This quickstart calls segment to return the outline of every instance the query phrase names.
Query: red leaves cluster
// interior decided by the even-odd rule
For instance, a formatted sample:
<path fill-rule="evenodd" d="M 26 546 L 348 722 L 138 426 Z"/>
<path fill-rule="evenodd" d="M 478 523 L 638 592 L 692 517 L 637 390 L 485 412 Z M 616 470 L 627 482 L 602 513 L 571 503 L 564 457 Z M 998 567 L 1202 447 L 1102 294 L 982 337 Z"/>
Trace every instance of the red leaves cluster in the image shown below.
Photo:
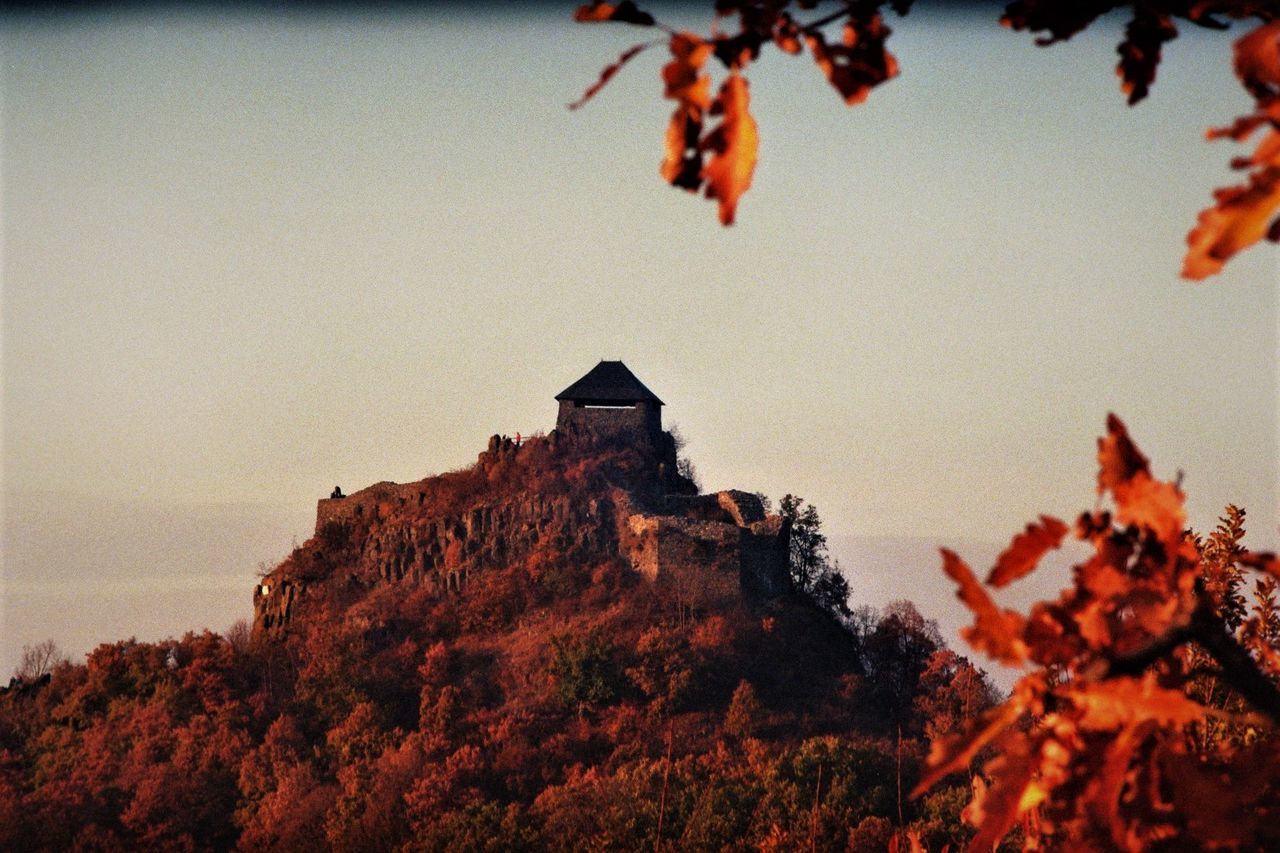
<path fill-rule="evenodd" d="M 805 38 L 818 67 L 850 106 L 863 103 L 874 87 L 898 74 L 897 60 L 885 49 L 885 43 L 891 32 L 874 6 L 867 18 L 852 18 L 843 26 L 841 43 L 828 45 L 820 29 L 807 33 Z"/>
<path fill-rule="evenodd" d="M 619 4 L 596 1 L 578 8 L 574 20 L 588 23 L 617 22 L 662 28 L 674 59 L 663 68 L 666 97 L 677 101 L 666 135 L 666 153 L 659 173 L 671 184 L 718 200 L 721 223 L 733 224 L 738 199 L 749 188 L 757 157 L 758 139 L 742 73 L 768 43 L 793 56 L 808 50 L 816 65 L 849 106 L 862 103 L 873 88 L 898 74 L 897 61 L 885 46 L 890 31 L 880 11 L 886 5 L 905 16 L 912 0 L 795 1 L 799 13 L 814 13 L 804 22 L 791 13 L 792 0 L 715 0 L 717 24 L 707 36 L 667 29 L 629 0 Z M 1144 100 L 1154 83 L 1163 45 L 1178 36 L 1177 17 L 1207 28 L 1226 29 L 1225 18 L 1261 20 L 1261 25 L 1235 43 L 1235 68 L 1243 85 L 1257 101 L 1256 110 L 1228 127 L 1209 130 L 1209 139 L 1228 137 L 1241 142 L 1263 127 L 1268 129 L 1252 155 L 1233 160 L 1233 168 L 1249 171 L 1248 183 L 1215 190 L 1216 204 L 1200 214 L 1197 226 L 1189 233 L 1182 275 L 1197 280 L 1219 272 L 1227 259 L 1263 238 L 1280 241 L 1280 92 L 1280 29 L 1275 4 L 1258 0 L 1218 0 L 1212 3 L 1163 0 L 1136 3 L 1102 0 L 1012 0 L 999 21 L 1010 29 L 1037 32 L 1040 46 L 1067 40 L 1116 8 L 1132 6 L 1132 13 L 1118 48 L 1117 74 L 1130 106 Z M 633 45 L 570 108 L 578 108 L 602 89 L 624 64 L 654 42 Z M 713 54 L 729 73 L 714 103 L 710 101 L 710 79 L 701 69 Z M 703 126 L 706 115 L 723 115 L 722 123 L 706 133 Z M 718 23 L 736 15 L 737 32 L 721 32 Z M 839 39 L 831 39 L 828 29 L 839 25 Z M 698 86 L 673 85 L 673 78 Z M 821 15 L 820 7 L 834 7 L 834 11 Z"/>
<path fill-rule="evenodd" d="M 958 597 L 976 616 L 975 625 L 964 632 L 964 638 L 978 649 L 1007 665 L 1019 665 L 1026 659 L 1027 648 L 1021 637 L 1024 621 L 1020 615 L 1012 611 L 999 609 L 966 564 L 953 552 L 943 548 L 943 571 L 959 585 Z"/>
<path fill-rule="evenodd" d="M 1247 0 L 1224 0 L 1212 3 L 1190 3 L 1180 0 L 1126 4 L 1109 0 L 1074 2 L 1067 0 L 1017 0 L 1009 5 L 1000 22 L 1014 29 L 1048 33 L 1036 40 L 1043 45 L 1071 38 L 1103 14 L 1129 4 L 1134 10 L 1117 51 L 1121 57 L 1116 69 L 1130 106 L 1145 98 L 1154 82 L 1163 44 L 1177 37 L 1176 16 L 1206 28 L 1226 29 L 1224 18 L 1260 19 L 1263 23 L 1235 43 L 1235 69 L 1242 84 L 1257 101 L 1256 111 L 1225 128 L 1210 129 L 1208 139 L 1230 137 L 1240 142 L 1265 125 L 1271 128 L 1251 157 L 1237 158 L 1232 167 L 1250 172 L 1249 183 L 1215 190 L 1216 205 L 1201 212 L 1196 226 L 1188 235 L 1182 275 L 1190 279 L 1202 279 L 1220 272 L 1227 259 L 1263 238 L 1280 239 L 1280 194 L 1280 102 L 1277 95 L 1280 84 L 1280 21 L 1276 21 L 1276 4 Z"/>
<path fill-rule="evenodd" d="M 1214 194 L 1217 203 L 1200 214 L 1197 225 L 1188 236 L 1189 251 L 1185 259 L 1183 275 L 1200 280 L 1221 270 L 1225 260 L 1264 237 L 1274 242 L 1280 238 L 1280 156 L 1280 21 L 1272 21 L 1259 27 L 1235 43 L 1235 68 L 1238 76 L 1257 101 L 1255 112 L 1237 119 L 1230 127 L 1210 129 L 1208 139 L 1228 137 L 1241 143 L 1262 129 L 1263 135 L 1252 155 L 1233 160 L 1232 167 L 1249 173 L 1247 184 L 1217 189 Z"/>
<path fill-rule="evenodd" d="M 1058 519 L 1041 515 L 1039 524 L 1028 524 L 1024 532 L 1014 537 L 1009 547 L 1000 554 L 986 582 L 993 587 L 1000 588 L 1024 576 L 1034 569 L 1046 552 L 1059 547 L 1068 530 L 1067 526 Z"/>
<path fill-rule="evenodd" d="M 759 139 L 756 123 L 749 112 L 749 86 L 741 71 L 770 43 L 790 54 L 801 54 L 807 45 L 818 67 L 849 105 L 863 102 L 872 88 L 897 74 L 897 62 L 884 46 L 890 32 L 879 11 L 884 2 L 857 0 L 840 3 L 838 12 L 801 24 L 786 9 L 791 4 L 759 0 L 722 0 L 715 5 L 718 17 L 737 15 L 737 33 L 714 32 L 709 37 L 666 29 L 672 60 L 663 67 L 664 96 L 677 104 L 667 129 L 660 174 L 670 184 L 718 201 L 720 221 L 726 226 L 734 223 L 738 200 L 750 186 L 757 159 Z M 655 20 L 629 2 L 617 5 L 598 1 L 578 8 L 574 17 L 578 22 L 620 22 L 656 27 Z M 602 71 L 601 76 L 571 108 L 579 107 L 601 90 L 625 63 L 650 45 L 646 43 L 634 46 Z M 702 70 L 712 55 L 729 71 L 714 100 L 710 97 L 711 77 Z M 843 21 L 840 42 L 829 43 L 822 28 Z M 898 0 L 888 5 L 905 15 L 911 0 Z M 707 116 L 721 118 L 716 127 L 705 129 Z M 810 10 L 819 3 L 799 2 L 800 10 Z"/>
<path fill-rule="evenodd" d="M 1207 543 L 1184 533 L 1183 495 L 1176 485 L 1159 481 L 1117 417 L 1111 416 L 1099 445 L 1099 492 L 1113 497 L 1116 512 L 1085 512 L 1074 533 L 1095 552 L 1074 569 L 1074 583 L 1054 601 L 1036 604 L 1027 616 L 999 608 L 959 558 L 944 549 L 943 570 L 959 584 L 958 597 L 976 614 L 965 636 L 974 646 L 1007 663 L 1032 662 L 1041 667 L 1020 679 L 1008 700 L 978 717 L 964 734 L 935 742 L 918 793 L 971 764 L 983 749 L 996 754 L 973 779 L 974 795 L 965 817 L 978 828 L 971 850 L 989 850 L 1020 820 L 1028 842 L 1054 848 L 1143 850 L 1161 839 L 1177 837 L 1194 846 L 1273 847 L 1280 838 L 1263 816 L 1279 806 L 1280 747 L 1270 735 L 1280 717 L 1280 615 L 1274 598 L 1276 557 L 1246 552 L 1240 545 L 1242 512 L 1230 507 L 1223 525 Z M 987 580 L 998 587 L 1031 571 L 1045 552 L 1059 544 L 1068 531 L 1062 522 L 1045 517 L 1014 538 Z M 1238 588 L 1245 568 L 1261 570 L 1254 616 L 1246 619 Z M 1250 778 L 1248 790 L 1223 787 L 1221 778 Z"/>

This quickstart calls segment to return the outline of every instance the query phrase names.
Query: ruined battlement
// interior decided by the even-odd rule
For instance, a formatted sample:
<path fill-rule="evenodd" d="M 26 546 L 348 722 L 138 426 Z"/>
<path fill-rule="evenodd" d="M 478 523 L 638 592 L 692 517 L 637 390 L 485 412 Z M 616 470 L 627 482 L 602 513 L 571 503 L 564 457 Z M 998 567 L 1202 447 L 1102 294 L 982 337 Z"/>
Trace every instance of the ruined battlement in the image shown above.
<path fill-rule="evenodd" d="M 651 582 L 670 581 L 699 588 L 698 596 L 723 603 L 735 597 L 766 599 L 780 596 L 790 589 L 788 569 L 790 528 L 779 515 L 765 515 L 759 498 L 752 494 L 731 490 L 708 495 L 690 496 L 668 496 L 664 514 L 631 514 L 626 521 L 632 537 L 626 552 L 633 568 Z"/>
<path fill-rule="evenodd" d="M 474 573 L 505 570 L 532 560 L 628 567 L 652 583 L 677 585 L 690 607 L 724 603 L 743 596 L 756 599 L 776 597 L 790 589 L 788 566 L 789 529 L 779 516 L 766 514 L 759 496 L 735 489 L 707 495 L 681 494 L 691 485 L 676 473 L 675 441 L 661 429 L 660 402 L 621 362 L 603 362 L 560 395 L 556 431 L 519 444 L 496 434 L 471 468 L 406 484 L 380 482 L 348 495 L 318 500 L 315 535 L 254 587 L 255 633 L 272 635 L 304 615 L 312 598 L 352 597 L 386 584 L 405 585 L 440 595 L 463 593 Z"/>

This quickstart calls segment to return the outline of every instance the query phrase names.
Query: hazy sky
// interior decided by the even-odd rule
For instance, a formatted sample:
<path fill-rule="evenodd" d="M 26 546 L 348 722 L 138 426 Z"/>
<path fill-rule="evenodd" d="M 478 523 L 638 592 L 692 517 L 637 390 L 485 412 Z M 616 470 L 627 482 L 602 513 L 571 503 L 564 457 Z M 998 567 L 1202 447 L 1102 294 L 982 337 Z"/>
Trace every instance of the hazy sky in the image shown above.
<path fill-rule="evenodd" d="M 1277 254 L 1271 246 L 1249 251 L 1209 284 L 1177 279 L 1185 234 L 1214 187 L 1231 181 L 1232 143 L 1205 144 L 1202 132 L 1249 107 L 1230 71 L 1230 39 L 1191 31 L 1169 46 L 1151 99 L 1127 109 L 1112 71 L 1121 18 L 1049 50 L 995 25 L 998 9 L 938 15 L 928 2 L 892 26 L 903 74 L 849 110 L 806 58 L 770 57 L 749 74 L 762 140 L 760 166 L 731 230 L 718 226 L 713 204 L 666 187 L 656 175 L 669 103 L 660 98 L 661 47 L 642 55 L 583 111 L 564 109 L 643 30 L 571 24 L 572 3 L 532 8 L 447 6 L 285 13 L 240 6 L 198 11 L 159 6 L 73 14 L 5 14 L 3 22 L 3 472 L 5 500 L 3 670 L 21 645 L 53 635 L 73 650 L 132 631 L 82 614 L 87 599 L 121 596 L 172 625 L 220 629 L 248 611 L 253 569 L 309 535 L 314 501 L 339 482 L 348 492 L 380 480 L 407 481 L 471 463 L 490 434 L 551 428 L 555 394 L 603 358 L 622 358 L 667 404 L 708 487 L 799 493 L 817 504 L 831 533 L 881 540 L 1000 543 L 1041 511 L 1070 517 L 1094 504 L 1095 442 L 1109 410 L 1121 415 L 1162 476 L 1182 470 L 1194 525 L 1207 529 L 1227 501 L 1250 509 L 1250 542 L 1275 547 L 1277 532 Z M 233 612 L 179 613 L 158 593 L 184 578 L 220 577 Z M 952 595 L 934 565 L 905 566 L 927 611 Z M 705 30 L 710 2 L 664 13 Z M 34 603 L 61 585 L 89 589 L 72 604 Z M 884 567 L 848 566 L 871 591 Z"/>

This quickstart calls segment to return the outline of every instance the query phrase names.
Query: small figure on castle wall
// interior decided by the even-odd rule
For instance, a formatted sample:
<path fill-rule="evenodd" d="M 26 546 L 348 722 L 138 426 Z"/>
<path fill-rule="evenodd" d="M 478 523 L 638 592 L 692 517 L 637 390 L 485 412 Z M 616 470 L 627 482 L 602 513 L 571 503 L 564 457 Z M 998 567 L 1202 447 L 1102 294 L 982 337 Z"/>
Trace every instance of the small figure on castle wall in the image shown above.
<path fill-rule="evenodd" d="M 520 447 L 522 442 L 522 437 L 520 432 L 518 431 L 516 435 L 515 440 L 516 447 Z"/>
<path fill-rule="evenodd" d="M 331 499 L 336 499 L 345 497 L 341 490 L 340 486 L 335 486 L 333 491 L 330 496 Z"/>

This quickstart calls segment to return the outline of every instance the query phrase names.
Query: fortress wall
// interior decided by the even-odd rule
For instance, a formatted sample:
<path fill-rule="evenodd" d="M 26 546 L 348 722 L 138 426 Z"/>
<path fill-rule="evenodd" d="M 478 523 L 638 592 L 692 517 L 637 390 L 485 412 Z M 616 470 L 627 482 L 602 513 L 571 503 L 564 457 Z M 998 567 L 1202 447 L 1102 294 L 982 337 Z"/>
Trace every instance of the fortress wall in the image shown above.
<path fill-rule="evenodd" d="M 420 485 L 381 483 L 341 499 L 325 499 L 318 502 L 317 529 L 332 521 L 367 521 L 352 525 L 358 557 L 341 568 L 342 577 L 308 578 L 295 571 L 269 574 L 255 590 L 255 631 L 271 633 L 284 628 L 305 607 L 309 587 L 340 583 L 359 589 L 386 583 L 422 584 L 441 594 L 461 592 L 474 572 L 506 567 L 539 553 L 553 560 L 598 562 L 623 556 L 649 582 L 675 583 L 679 595 L 691 606 L 705 606 L 745 594 L 764 599 L 782 594 L 790 587 L 787 571 L 789 532 L 779 516 L 765 516 L 755 494 L 728 491 L 710 495 L 668 498 L 665 514 L 636 513 L 626 492 L 584 500 L 568 494 L 530 494 L 437 517 L 422 505 L 425 494 Z M 315 556 L 323 545 L 314 539 L 303 547 Z M 621 531 L 617 519 L 627 520 Z"/>
<path fill-rule="evenodd" d="M 631 435 L 653 440 L 661 433 L 660 407 L 643 402 L 634 407 L 620 408 L 596 408 L 576 406 L 572 401 L 565 400 L 560 402 L 556 430 L 568 433 L 585 433 L 599 435 Z"/>
<path fill-rule="evenodd" d="M 779 516 L 765 516 L 758 497 L 747 492 L 728 491 L 704 496 L 668 496 L 668 515 L 652 516 L 637 513 L 629 516 L 627 524 L 631 537 L 625 551 L 634 569 L 652 582 L 672 581 L 687 590 L 696 585 L 698 601 L 724 600 L 744 593 L 759 598 L 777 597 L 791 588 L 788 574 L 789 530 Z"/>
<path fill-rule="evenodd" d="M 478 506 L 459 513 L 435 517 L 417 511 L 421 492 L 416 484 L 381 484 L 341 499 L 323 499 L 318 504 L 317 530 L 329 522 L 364 518 L 382 522 L 371 527 L 359 526 L 358 557 L 342 575 L 363 588 L 392 581 L 424 584 L 441 593 L 461 591 L 472 573 L 513 564 L 539 552 L 563 559 L 599 562 L 620 554 L 615 508 L 609 499 L 574 500 L 570 495 L 528 495 L 502 503 Z M 295 614 L 309 584 L 299 578 L 277 576 L 274 572 L 254 589 L 255 630 L 269 632 L 283 628 Z M 311 540 L 303 549 L 318 549 L 317 540 Z"/>

